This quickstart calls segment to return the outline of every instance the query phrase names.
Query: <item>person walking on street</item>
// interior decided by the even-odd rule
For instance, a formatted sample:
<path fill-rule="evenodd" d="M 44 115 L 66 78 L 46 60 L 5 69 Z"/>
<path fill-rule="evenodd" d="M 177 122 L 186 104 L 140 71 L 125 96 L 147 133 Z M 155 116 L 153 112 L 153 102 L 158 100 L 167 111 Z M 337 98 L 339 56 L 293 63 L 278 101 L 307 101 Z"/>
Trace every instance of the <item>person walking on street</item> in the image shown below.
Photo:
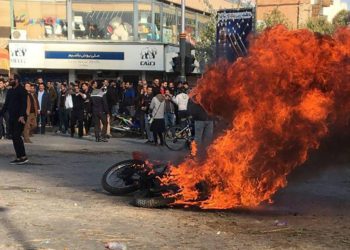
<path fill-rule="evenodd" d="M 72 96 L 73 107 L 72 111 L 71 122 L 71 137 L 74 137 L 76 123 L 78 123 L 78 134 L 79 138 L 82 138 L 83 134 L 83 129 L 84 109 L 84 104 L 85 100 L 87 97 L 82 91 L 77 84 L 74 87 L 74 93 Z"/>
<path fill-rule="evenodd" d="M 17 164 L 19 165 L 28 162 L 28 159 L 26 155 L 24 144 L 22 137 L 21 138 L 26 121 L 27 99 L 27 95 L 25 90 L 19 82 L 18 76 L 15 75 L 13 80 L 10 81 L 11 89 L 9 89 L 6 96 L 6 100 L 0 112 L 1 117 L 7 110 L 9 115 L 9 131 L 12 136 L 13 143 L 16 154 L 16 159 L 9 164 Z"/>
<path fill-rule="evenodd" d="M 26 143 L 32 143 L 31 139 L 30 141 L 30 136 L 31 132 L 35 130 L 37 126 L 37 118 L 39 107 L 38 108 L 38 103 L 34 96 L 32 92 L 32 88 L 30 83 L 26 83 L 25 85 L 25 89 L 27 92 L 27 108 L 26 110 L 27 118 L 24 129 L 23 134 L 25 144 Z"/>
<path fill-rule="evenodd" d="M 151 123 L 151 130 L 153 133 L 154 141 L 155 145 L 158 145 L 158 136 L 160 140 L 160 145 L 163 146 L 164 144 L 164 139 L 163 134 L 165 130 L 165 122 L 164 118 L 165 106 L 165 97 L 161 94 L 159 94 L 154 97 L 153 97 L 150 105 L 150 109 L 152 113 L 152 117 L 153 121 Z"/>
<path fill-rule="evenodd" d="M 7 92 L 7 90 L 5 84 L 4 79 L 0 78 L 0 110 L 2 109 L 5 103 Z M 7 135 L 7 132 L 8 128 L 6 127 L 5 114 L 4 115 L 0 115 L 0 139 L 1 139 Z"/>
<path fill-rule="evenodd" d="M 107 115 L 109 111 L 108 106 L 106 95 L 106 94 L 102 89 L 102 85 L 98 85 L 96 81 L 94 81 L 93 84 L 93 90 L 91 94 L 92 110 L 94 125 L 96 142 L 108 142 L 107 137 L 106 139 L 107 129 Z M 102 124 L 102 133 L 101 130 L 101 122 Z"/>
<path fill-rule="evenodd" d="M 43 82 L 40 82 L 39 85 L 38 98 L 39 108 L 38 115 L 39 133 L 41 134 L 45 134 L 45 129 L 48 117 L 51 113 L 51 102 L 50 97 L 47 91 L 45 90 L 45 86 Z"/>

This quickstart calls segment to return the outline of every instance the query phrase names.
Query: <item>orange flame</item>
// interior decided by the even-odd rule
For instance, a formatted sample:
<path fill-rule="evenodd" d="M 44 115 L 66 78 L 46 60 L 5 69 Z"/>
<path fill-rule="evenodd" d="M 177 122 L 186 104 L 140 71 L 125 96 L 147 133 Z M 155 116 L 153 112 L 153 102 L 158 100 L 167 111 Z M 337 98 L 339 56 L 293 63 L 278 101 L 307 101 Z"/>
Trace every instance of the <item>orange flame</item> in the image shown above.
<path fill-rule="evenodd" d="M 265 201 L 270 201 L 275 192 L 288 184 L 286 178 L 293 169 L 306 161 L 310 149 L 317 149 L 322 138 L 328 134 L 330 124 L 337 124 L 348 119 L 343 113 L 350 114 L 350 29 L 340 30 L 332 37 L 312 33 L 306 30 L 289 31 L 282 26 L 277 26 L 261 34 L 253 40 L 248 57 L 240 59 L 233 64 L 221 62 L 209 69 L 199 82 L 193 93 L 200 104 L 210 113 L 221 116 L 230 121 L 230 127 L 208 147 L 206 159 L 202 163 L 190 158 L 178 166 L 171 167 L 169 175 L 162 180 L 164 184 L 176 184 L 180 188 L 175 204 L 196 205 L 206 209 L 226 209 L 240 207 L 254 207 Z M 205 183 L 206 194 L 203 195 L 198 183 Z"/>

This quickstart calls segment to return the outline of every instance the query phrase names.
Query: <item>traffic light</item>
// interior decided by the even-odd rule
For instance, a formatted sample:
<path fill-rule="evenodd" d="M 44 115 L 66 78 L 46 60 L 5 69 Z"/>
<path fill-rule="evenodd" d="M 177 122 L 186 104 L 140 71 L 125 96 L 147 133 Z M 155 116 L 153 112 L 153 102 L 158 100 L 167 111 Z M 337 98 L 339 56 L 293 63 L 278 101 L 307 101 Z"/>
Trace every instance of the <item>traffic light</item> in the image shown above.
<path fill-rule="evenodd" d="M 190 42 L 186 42 L 186 49 L 185 66 L 185 71 L 186 75 L 189 74 L 191 74 L 194 70 L 196 66 L 194 65 L 195 59 L 194 55 L 192 54 L 192 50 L 196 49 L 195 48 Z"/>
<path fill-rule="evenodd" d="M 186 56 L 185 61 L 185 69 L 186 75 L 189 74 L 191 74 L 194 70 L 196 66 L 194 65 L 195 59 L 196 58 L 192 55 L 188 56 Z"/>
<path fill-rule="evenodd" d="M 172 67 L 174 72 L 176 73 L 180 73 L 181 71 L 181 59 L 180 54 L 179 52 L 177 56 L 172 58 L 173 63 Z"/>

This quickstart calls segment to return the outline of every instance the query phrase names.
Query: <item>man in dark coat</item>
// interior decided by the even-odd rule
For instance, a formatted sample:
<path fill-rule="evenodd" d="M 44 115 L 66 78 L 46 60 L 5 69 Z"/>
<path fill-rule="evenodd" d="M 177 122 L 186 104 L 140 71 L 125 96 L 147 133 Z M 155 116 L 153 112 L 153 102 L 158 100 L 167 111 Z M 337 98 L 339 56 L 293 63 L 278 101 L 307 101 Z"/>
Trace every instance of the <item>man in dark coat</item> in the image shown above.
<path fill-rule="evenodd" d="M 39 129 L 39 133 L 44 134 L 45 134 L 45 129 L 47 121 L 48 115 L 52 114 L 51 113 L 51 102 L 50 97 L 48 93 L 45 89 L 45 86 L 43 82 L 40 82 L 39 85 L 39 90 L 37 95 L 38 97 L 39 108 L 38 121 Z"/>
<path fill-rule="evenodd" d="M 24 144 L 22 137 L 21 138 L 26 121 L 27 99 L 27 94 L 23 86 L 19 84 L 18 76 L 15 75 L 13 80 L 9 81 L 12 88 L 8 90 L 5 103 L 0 112 L 0 117 L 7 111 L 9 115 L 9 131 L 12 135 L 13 143 L 17 158 L 13 161 L 10 162 L 10 164 L 23 164 L 29 161 L 26 155 Z"/>
<path fill-rule="evenodd" d="M 76 123 L 78 123 L 78 132 L 79 138 L 82 138 L 83 134 L 83 129 L 84 109 L 84 103 L 87 96 L 80 90 L 78 85 L 74 85 L 74 92 L 72 95 L 73 106 L 71 120 L 71 137 L 74 137 Z"/>
<path fill-rule="evenodd" d="M 92 86 L 93 90 L 91 94 L 92 108 L 93 119 L 94 123 L 96 142 L 106 142 L 108 141 L 106 137 L 107 131 L 107 115 L 109 111 L 108 106 L 107 98 L 106 97 L 106 93 L 102 90 L 102 86 L 98 85 L 96 81 L 94 81 Z M 102 133 L 101 130 L 101 122 L 102 124 Z"/>

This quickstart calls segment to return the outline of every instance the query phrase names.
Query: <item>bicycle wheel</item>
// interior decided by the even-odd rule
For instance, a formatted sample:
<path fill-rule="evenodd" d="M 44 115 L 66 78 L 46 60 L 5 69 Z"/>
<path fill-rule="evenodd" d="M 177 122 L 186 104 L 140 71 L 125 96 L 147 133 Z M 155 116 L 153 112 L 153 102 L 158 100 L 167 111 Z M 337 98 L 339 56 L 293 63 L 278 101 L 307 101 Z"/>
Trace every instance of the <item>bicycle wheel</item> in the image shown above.
<path fill-rule="evenodd" d="M 165 133 L 164 138 L 165 144 L 170 150 L 177 151 L 181 150 L 186 147 L 187 143 L 188 139 L 189 140 L 187 132 L 187 129 L 180 126 L 174 126 L 169 128 L 168 128 Z"/>

